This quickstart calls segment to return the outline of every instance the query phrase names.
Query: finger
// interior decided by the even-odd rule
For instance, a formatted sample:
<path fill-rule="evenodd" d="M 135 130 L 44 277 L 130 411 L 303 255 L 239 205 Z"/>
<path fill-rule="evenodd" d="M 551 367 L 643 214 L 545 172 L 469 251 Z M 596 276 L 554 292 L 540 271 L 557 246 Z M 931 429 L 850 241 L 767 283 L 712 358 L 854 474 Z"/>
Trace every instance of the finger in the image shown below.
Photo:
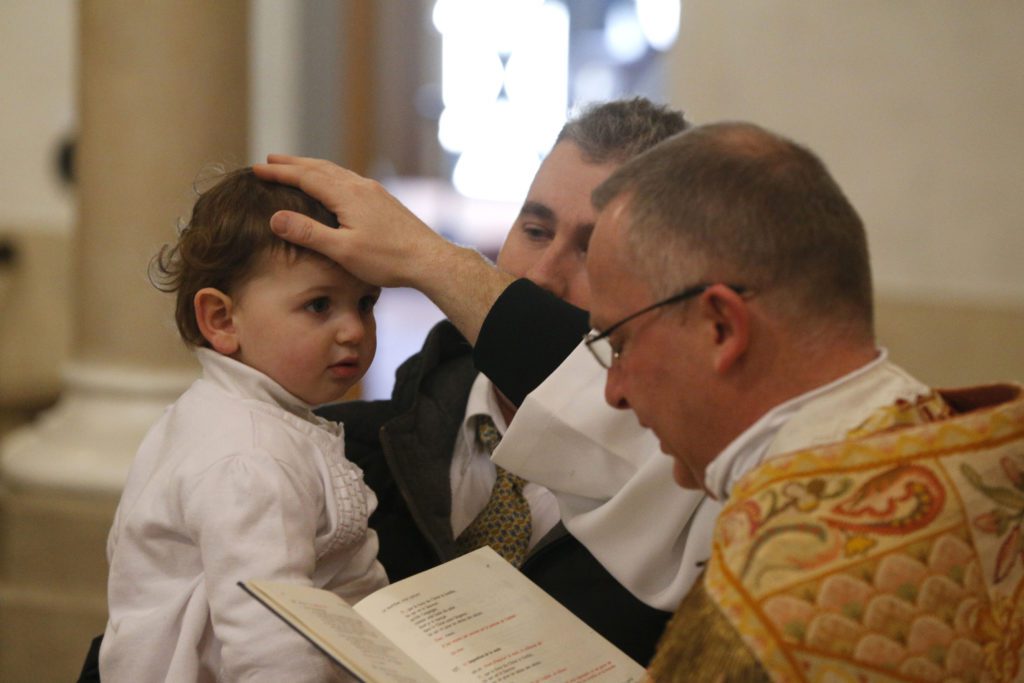
<path fill-rule="evenodd" d="M 267 164 L 276 164 L 280 163 L 296 165 L 311 165 L 318 162 L 324 162 L 324 160 L 316 158 L 277 153 L 271 153 L 267 155 Z"/>
<path fill-rule="evenodd" d="M 253 171 L 256 176 L 264 180 L 297 186 L 302 175 L 308 171 L 308 169 L 299 165 L 278 163 L 273 163 L 263 164 L 257 163 L 252 165 Z"/>
<path fill-rule="evenodd" d="M 337 237 L 337 230 L 300 213 L 292 211 L 280 211 L 270 216 L 270 228 L 276 236 L 295 244 L 324 254 L 333 258 L 333 255 L 328 253 L 331 243 L 325 239 L 325 232 L 329 234 L 333 233 L 333 237 Z"/>
<path fill-rule="evenodd" d="M 326 170 L 335 165 L 325 160 L 316 158 L 273 153 L 267 155 L 267 163 L 257 163 L 252 165 L 254 173 L 262 179 L 296 185 L 301 173 L 305 171 Z"/>
<path fill-rule="evenodd" d="M 325 167 L 319 167 L 307 165 L 285 164 L 273 163 L 275 164 L 253 164 L 253 171 L 260 179 L 296 187 L 322 201 L 328 197 L 329 190 L 340 181 L 344 179 L 345 170 L 332 165 Z"/>
<path fill-rule="evenodd" d="M 270 220 L 270 228 L 276 235 L 297 245 L 311 249 L 337 261 L 339 256 L 343 240 L 343 231 L 326 226 L 307 216 L 295 212 L 282 210 L 275 213 Z"/>
<path fill-rule="evenodd" d="M 262 179 L 294 186 L 322 201 L 330 199 L 332 188 L 362 178 L 351 171 L 324 160 L 305 158 L 299 158 L 299 164 L 282 163 L 254 164 L 253 169 L 255 174 Z"/>

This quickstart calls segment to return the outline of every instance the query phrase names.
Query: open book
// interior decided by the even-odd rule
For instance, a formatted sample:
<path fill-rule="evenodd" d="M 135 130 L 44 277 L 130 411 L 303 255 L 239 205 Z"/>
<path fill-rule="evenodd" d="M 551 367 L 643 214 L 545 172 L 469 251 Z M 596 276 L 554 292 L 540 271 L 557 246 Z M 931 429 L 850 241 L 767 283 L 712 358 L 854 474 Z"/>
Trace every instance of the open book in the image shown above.
<path fill-rule="evenodd" d="M 529 682 L 560 683 L 625 683 L 644 679 L 644 669 L 572 614 L 492 550 L 488 546 L 378 590 L 352 606 L 330 591 L 305 586 L 254 580 L 239 583 L 243 588 L 337 663 L 366 683 L 442 682 L 505 683 Z"/>

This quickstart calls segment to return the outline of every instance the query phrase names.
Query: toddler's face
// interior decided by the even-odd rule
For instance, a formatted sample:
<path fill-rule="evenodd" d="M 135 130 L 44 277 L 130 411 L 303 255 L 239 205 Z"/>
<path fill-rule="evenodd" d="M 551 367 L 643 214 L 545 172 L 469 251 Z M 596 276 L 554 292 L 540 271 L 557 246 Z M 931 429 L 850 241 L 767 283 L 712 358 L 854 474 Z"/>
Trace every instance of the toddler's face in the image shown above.
<path fill-rule="evenodd" d="M 256 274 L 235 293 L 233 315 L 239 346 L 234 358 L 265 373 L 291 393 L 310 404 L 318 405 L 339 400 L 367 371 L 376 349 L 376 330 L 373 309 L 381 290 L 357 279 L 339 266 L 323 258 L 304 256 L 290 258 L 282 251 L 268 254 Z"/>

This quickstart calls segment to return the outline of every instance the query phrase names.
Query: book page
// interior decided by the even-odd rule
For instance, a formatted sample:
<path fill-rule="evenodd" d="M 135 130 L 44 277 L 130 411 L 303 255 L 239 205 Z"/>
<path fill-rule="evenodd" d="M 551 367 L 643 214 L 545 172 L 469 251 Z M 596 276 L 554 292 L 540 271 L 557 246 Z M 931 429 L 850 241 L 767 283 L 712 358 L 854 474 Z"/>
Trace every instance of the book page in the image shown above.
<path fill-rule="evenodd" d="M 375 627 L 363 618 L 339 596 L 329 591 L 301 585 L 252 580 L 240 583 L 243 588 L 313 643 L 316 647 L 357 676 L 366 682 L 423 683 L 435 681 L 430 676 Z"/>
<path fill-rule="evenodd" d="M 612 645 L 490 549 L 486 547 L 381 589 L 360 601 L 355 608 L 439 681 L 486 683 L 582 683 L 586 682 L 621 683 L 643 680 L 645 669 Z"/>

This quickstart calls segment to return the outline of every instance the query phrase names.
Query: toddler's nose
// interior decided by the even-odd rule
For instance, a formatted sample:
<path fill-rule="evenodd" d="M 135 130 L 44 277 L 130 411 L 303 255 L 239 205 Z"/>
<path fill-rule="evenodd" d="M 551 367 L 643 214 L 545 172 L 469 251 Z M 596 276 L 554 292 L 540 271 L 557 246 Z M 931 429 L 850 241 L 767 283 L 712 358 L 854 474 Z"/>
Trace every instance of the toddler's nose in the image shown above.
<path fill-rule="evenodd" d="M 350 316 L 345 316 L 338 326 L 335 337 L 336 342 L 341 345 L 354 345 L 360 343 L 366 335 L 366 326 L 357 314 Z"/>

